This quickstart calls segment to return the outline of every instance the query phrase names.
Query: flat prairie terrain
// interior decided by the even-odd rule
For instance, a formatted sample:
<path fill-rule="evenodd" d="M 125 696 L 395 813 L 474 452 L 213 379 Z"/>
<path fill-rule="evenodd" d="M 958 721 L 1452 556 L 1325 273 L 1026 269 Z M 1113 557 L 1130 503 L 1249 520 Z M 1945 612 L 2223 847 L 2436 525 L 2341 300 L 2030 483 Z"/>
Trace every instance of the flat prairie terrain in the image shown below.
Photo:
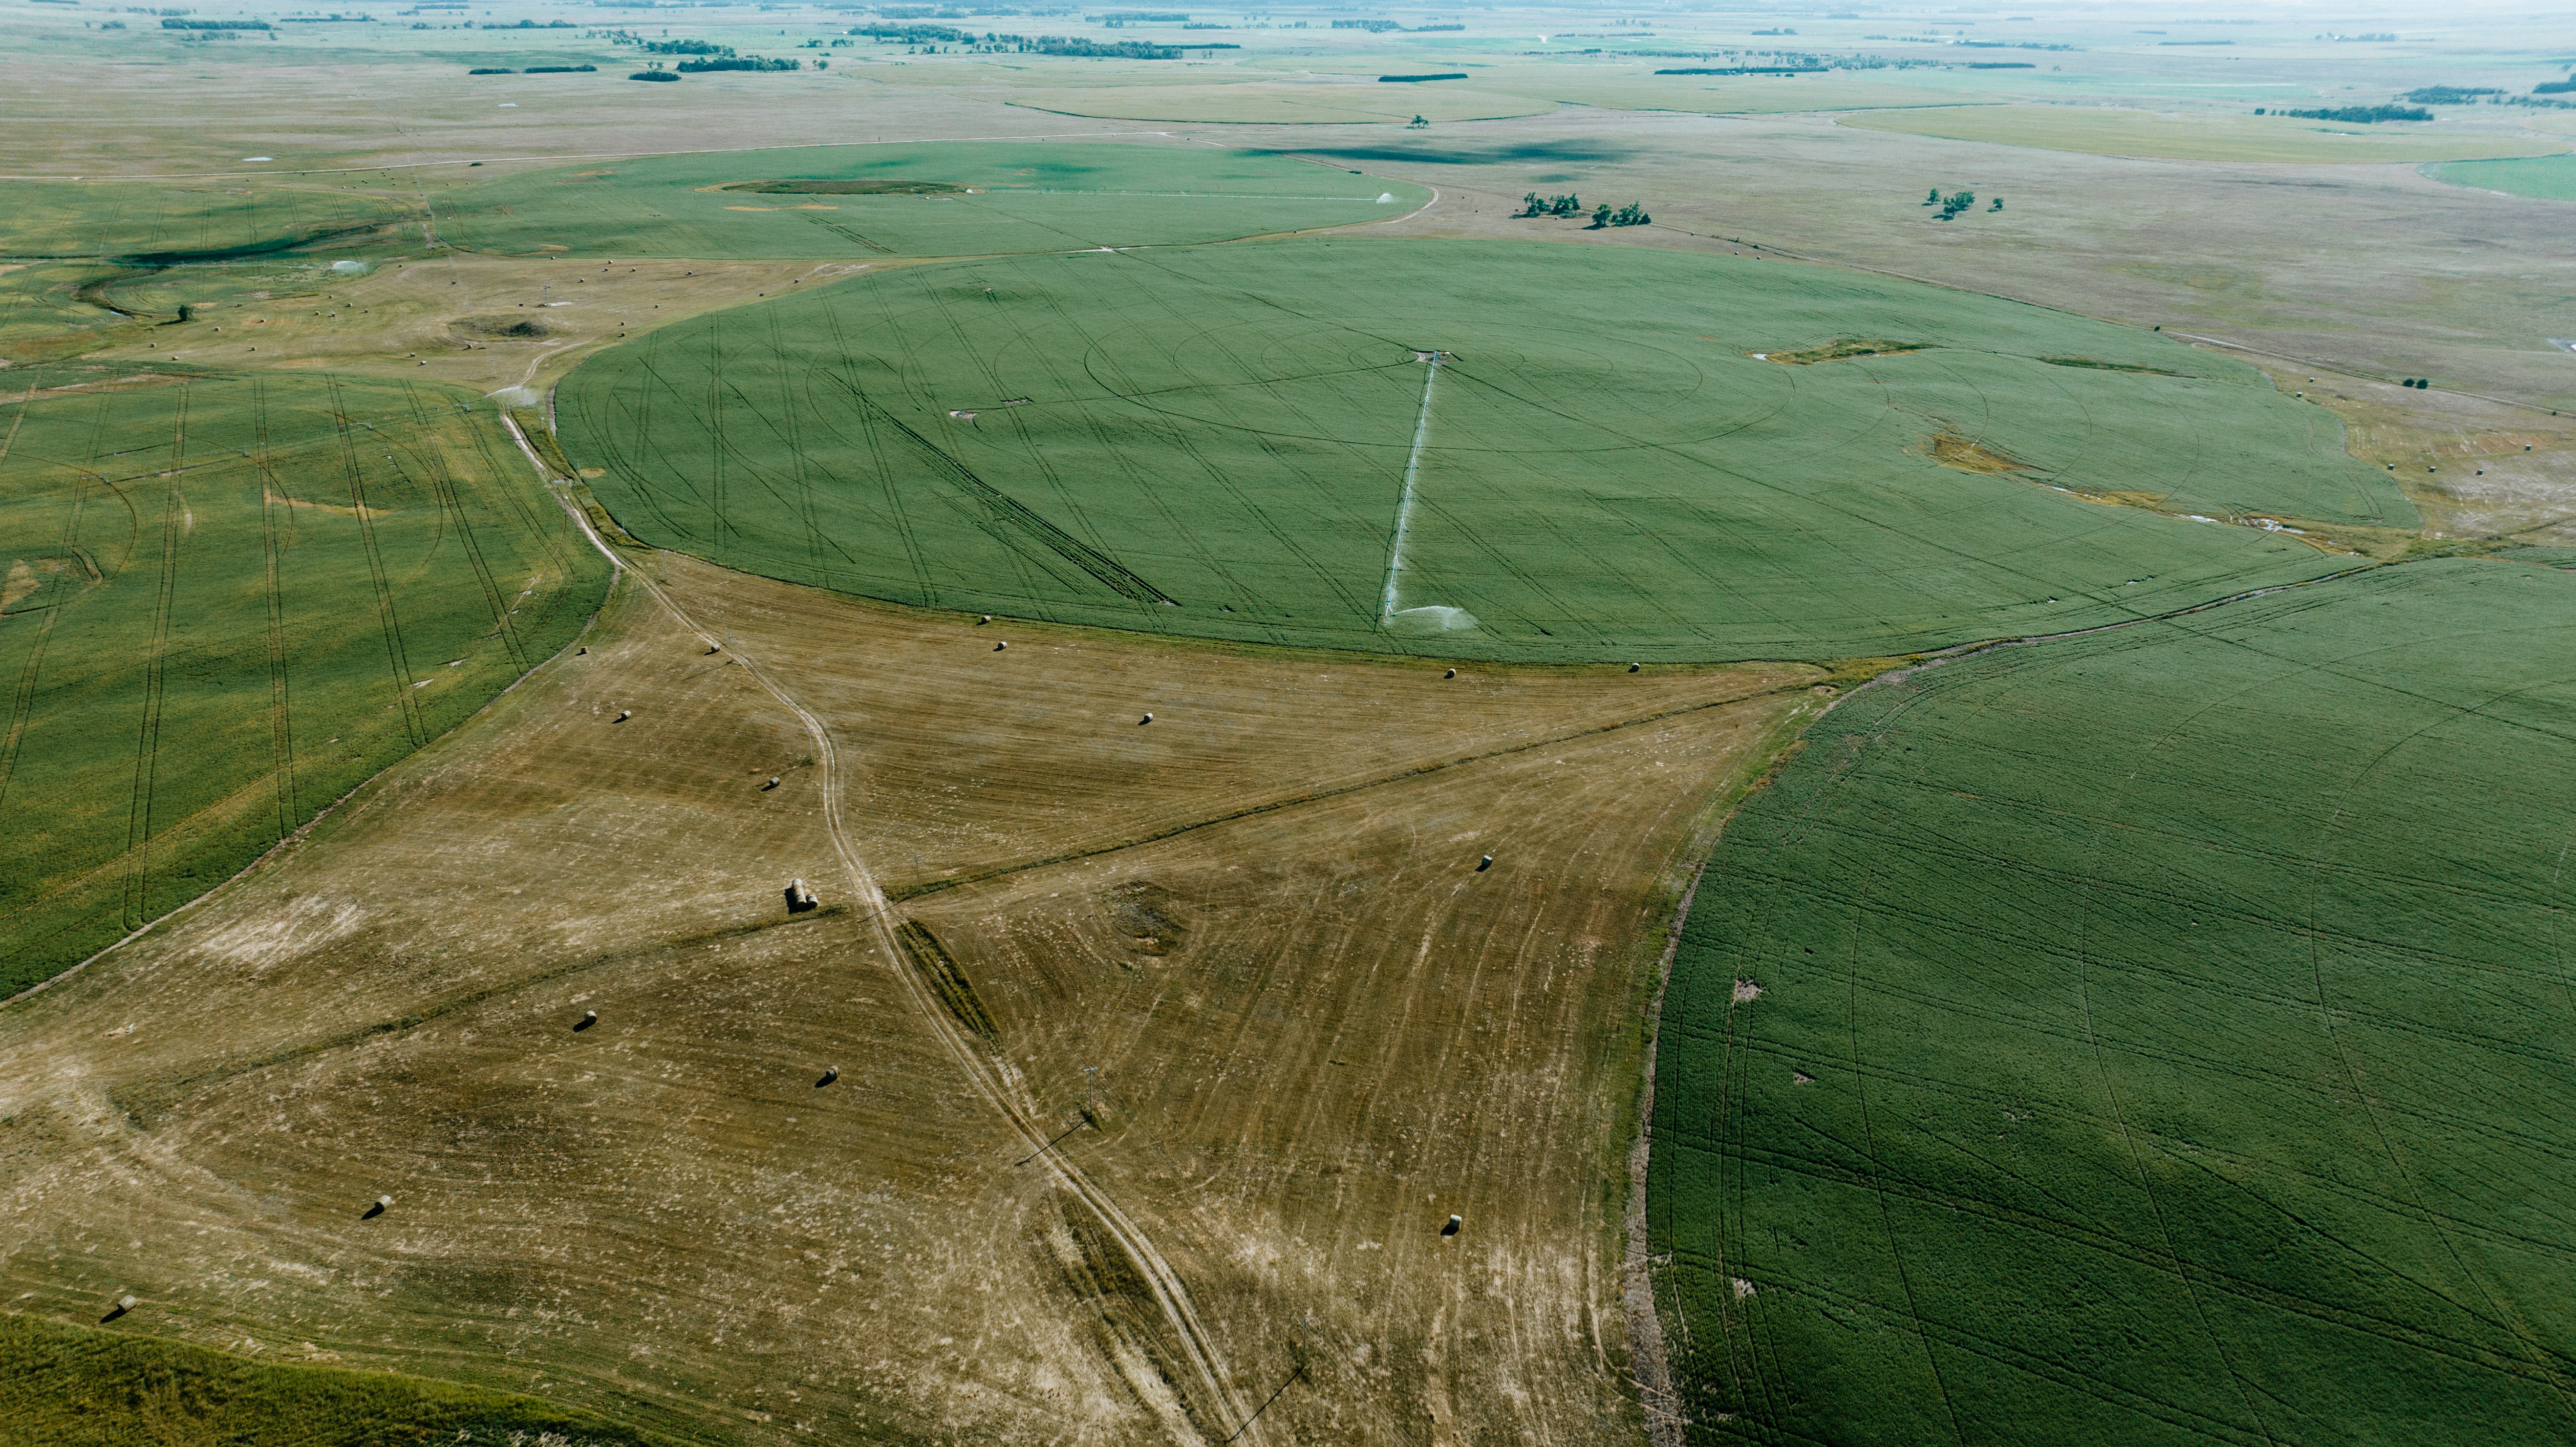
<path fill-rule="evenodd" d="M 1726 829 L 1684 934 L 1663 1019 L 1652 1206 L 1696 1344 L 1681 1368 L 1695 1418 L 1715 1441 L 2134 1443 L 2555 1440 L 2576 1429 L 2568 1397 L 2570 1141 L 2560 938 L 2576 672 L 2555 642 L 2576 619 L 2576 574 L 2521 563 L 2437 559 L 2080 639 L 2000 648 L 1884 680 L 1851 696 Z"/>
<path fill-rule="evenodd" d="M 678 1440 L 1160 1440 L 1179 1424 L 1216 1439 L 1294 1377 L 1246 1440 L 1505 1432 L 1589 1439 L 1633 1431 L 1615 1182 L 1640 1077 L 1635 1017 L 1698 832 L 1820 700 L 1811 669 L 1500 671 L 1139 641 L 876 609 L 658 554 L 636 557 L 693 616 L 687 627 L 625 583 L 595 630 L 469 726 L 389 774 L 298 845 L 163 929 L 0 1016 L 0 1194 L 15 1225 L 0 1280 L 22 1309 L 70 1313 L 132 1291 L 131 1324 L 204 1344 L 397 1367 L 596 1409 Z M 736 659 L 748 656 L 827 732 L 829 750 Z M 789 916 L 779 892 L 794 877 L 820 891 L 821 911 Z M 899 902 L 879 922 L 869 879 Z"/>
<path fill-rule="evenodd" d="M 1392 218 L 1431 199 L 1429 189 L 1282 157 L 1182 147 L 962 144 L 787 148 L 743 154 L 673 156 L 524 173 L 459 189 L 440 208 L 441 236 L 462 247 L 499 252 L 722 259 L 967 255 L 1191 243 Z"/>
<path fill-rule="evenodd" d="M 2270 163 L 2325 163 L 2446 161 L 2480 157 L 2549 155 L 2565 150 L 2564 142 L 2505 127 L 2478 135 L 2388 124 L 2358 125 L 2283 116 L 2164 114 L 2140 110 L 2017 106 L 1979 107 L 1851 115 L 1842 124 L 1867 129 L 2118 156 Z"/>
<path fill-rule="evenodd" d="M 966 263 L 871 276 L 664 329 L 575 370 L 557 395 L 565 450 L 637 536 L 770 576 L 915 604 L 1256 641 L 1543 660 L 1694 660 L 1871 656 L 2129 618 L 2353 565 L 2351 543 L 2326 551 L 2263 526 L 2405 528 L 2416 514 L 2388 476 L 2339 454 L 2340 423 L 2244 366 L 2167 339 L 2032 307 L 1819 268 L 1573 246 L 1319 240 Z"/>

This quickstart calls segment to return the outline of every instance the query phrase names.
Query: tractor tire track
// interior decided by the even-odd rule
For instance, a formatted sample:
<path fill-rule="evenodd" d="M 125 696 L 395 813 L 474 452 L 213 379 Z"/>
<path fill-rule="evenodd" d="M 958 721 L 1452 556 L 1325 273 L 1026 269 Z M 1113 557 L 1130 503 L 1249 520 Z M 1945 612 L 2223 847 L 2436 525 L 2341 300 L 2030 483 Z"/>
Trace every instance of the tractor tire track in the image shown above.
<path fill-rule="evenodd" d="M 330 409 L 337 425 L 344 472 L 371 579 L 380 626 L 386 645 L 396 704 L 409 745 L 415 749 L 422 743 L 422 724 L 412 692 L 412 674 L 401 635 L 391 587 L 374 527 L 361 467 L 354 450 L 353 421 L 342 408 L 337 380 L 329 382 Z"/>
<path fill-rule="evenodd" d="M 148 849 L 159 740 L 166 695 L 166 660 L 182 538 L 186 520 L 179 465 L 184 454 L 187 387 L 182 384 L 174 417 L 171 467 L 167 475 L 162 522 L 162 549 L 152 637 L 146 653 L 144 698 L 138 730 L 135 773 L 130 795 L 120 919 L 126 929 L 136 928 L 148 915 Z"/>
<path fill-rule="evenodd" d="M 268 424 L 263 383 L 253 380 L 254 463 L 260 477 L 267 654 L 272 687 L 271 712 L 279 839 L 293 832 L 296 815 L 295 761 L 292 741 L 290 681 L 286 657 L 286 632 L 281 580 L 280 507 L 292 509 L 292 499 L 276 476 L 269 447 Z"/>
<path fill-rule="evenodd" d="M 1260 1442 L 1257 1426 L 1233 1390 L 1231 1372 L 1175 1270 L 1133 1219 L 1075 1162 L 1046 1146 L 1050 1136 L 1033 1118 L 911 966 L 895 934 L 893 910 L 848 836 L 840 805 L 841 767 L 831 730 L 748 655 L 735 648 L 732 654 L 758 684 L 799 720 L 815 746 L 826 830 L 847 874 L 859 916 L 887 965 L 979 1096 L 1005 1120 L 1061 1188 L 1080 1200 L 1133 1262 L 1174 1335 L 1206 1399 L 1239 1426 L 1226 1441 Z M 653 597 L 685 628 L 704 637 L 708 632 L 658 584 L 611 549 L 576 504 L 559 492 L 557 497 L 594 548 Z M 553 479 L 523 437 L 518 439 L 542 478 Z"/>

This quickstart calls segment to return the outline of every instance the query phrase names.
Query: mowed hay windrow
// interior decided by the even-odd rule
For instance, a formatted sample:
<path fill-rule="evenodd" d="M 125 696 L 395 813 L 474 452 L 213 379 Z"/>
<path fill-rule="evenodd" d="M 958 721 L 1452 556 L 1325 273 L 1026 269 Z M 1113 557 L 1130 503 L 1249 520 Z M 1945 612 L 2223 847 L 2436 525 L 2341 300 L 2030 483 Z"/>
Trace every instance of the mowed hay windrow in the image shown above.
<path fill-rule="evenodd" d="M 118 1286 L 153 1302 L 149 1329 L 212 1344 L 309 1339 L 348 1359 L 527 1391 L 687 1439 L 910 1436 L 1115 1442 L 1229 1434 L 1232 1412 L 1309 1366 L 1256 1432 L 1278 1442 L 1424 1422 L 1597 1438 L 1626 1421 L 1613 1194 L 1602 1188 L 1638 1077 L 1633 1019 L 1674 882 L 1707 802 L 1814 700 L 1805 669 L 1532 672 L 1443 681 L 1438 668 L 1150 642 L 1024 626 L 998 655 L 976 621 L 855 605 L 670 557 L 666 584 L 702 627 L 682 628 L 622 584 L 584 654 L 561 655 L 464 732 L 402 766 L 323 832 L 172 926 L 0 1016 L 0 1138 L 15 1236 L 0 1281 L 24 1309 L 70 1314 Z M 1133 1260 L 964 1077 L 903 975 L 938 957 L 985 1022 L 974 1049 L 1030 1119 L 1073 1132 L 1051 1148 L 1105 1190 L 1188 1291 L 1227 1392 L 1202 1391 Z M 812 740 L 735 659 L 766 667 L 832 730 L 853 843 L 899 896 L 903 959 L 886 958 L 831 849 Z M 778 890 L 804 878 L 824 907 L 791 917 Z M 352 1207 L 384 1194 L 401 1206 L 364 1222 Z"/>

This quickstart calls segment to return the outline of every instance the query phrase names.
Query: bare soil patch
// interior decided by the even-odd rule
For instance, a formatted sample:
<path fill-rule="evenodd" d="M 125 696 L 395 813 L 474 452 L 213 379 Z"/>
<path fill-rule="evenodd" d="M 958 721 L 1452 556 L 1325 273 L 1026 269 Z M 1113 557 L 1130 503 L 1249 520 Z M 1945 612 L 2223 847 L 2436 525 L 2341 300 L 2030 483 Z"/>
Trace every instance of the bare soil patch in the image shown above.
<path fill-rule="evenodd" d="M 1795 351 L 1774 351 L 1763 354 L 1763 359 L 1783 365 L 1798 366 L 1862 357 L 1898 355 L 1932 349 L 1931 344 L 1911 343 L 1881 339 L 1841 339 L 1814 347 Z"/>
<path fill-rule="evenodd" d="M 1927 445 L 1928 455 L 1940 465 L 1960 471 L 1983 474 L 2000 474 L 2031 469 L 2031 465 L 1974 439 L 1945 429 L 1935 434 Z"/>

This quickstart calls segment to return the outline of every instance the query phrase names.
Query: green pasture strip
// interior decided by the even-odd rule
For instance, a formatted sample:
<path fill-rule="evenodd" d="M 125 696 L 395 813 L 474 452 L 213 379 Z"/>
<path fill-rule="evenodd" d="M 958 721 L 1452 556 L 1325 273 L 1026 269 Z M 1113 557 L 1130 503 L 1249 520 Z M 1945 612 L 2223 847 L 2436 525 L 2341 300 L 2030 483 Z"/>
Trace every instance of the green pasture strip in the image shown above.
<path fill-rule="evenodd" d="M 2576 157 L 2563 155 L 2511 160 L 2456 162 L 2427 168 L 2436 179 L 2452 184 L 2547 200 L 2576 202 Z"/>
<path fill-rule="evenodd" d="M 2526 563 L 2456 559 L 2396 566 L 2091 637 L 1985 651 L 1862 690 L 1810 729 L 1797 758 L 1727 826 L 1683 935 L 1663 1016 L 1650 1202 L 1693 1420 L 1706 1440 L 1791 1443 L 2462 1444 L 2576 1439 L 2576 1056 L 2569 1051 L 2568 855 L 2576 809 L 2576 576 Z"/>
<path fill-rule="evenodd" d="M 1267 155 L 1169 146 L 1029 142 L 804 147 L 604 162 L 513 175 L 459 190 L 436 204 L 440 238 L 476 250 L 526 254 L 551 246 L 586 255 L 751 258 L 930 256 L 1060 251 L 1107 245 L 1167 245 L 1394 218 L 1429 200 L 1429 189 Z M 973 195 L 845 194 L 796 195 L 715 188 L 765 180 L 931 181 L 975 190 Z"/>
<path fill-rule="evenodd" d="M 1784 659 L 1881 655 L 2121 621 L 2357 564 L 2255 529 L 2085 501 L 2074 492 L 2133 494 L 2176 513 L 2414 527 L 2416 515 L 2385 475 L 2348 459 L 2333 415 L 2280 394 L 2255 370 L 2156 336 L 2019 304 L 1807 266 L 1552 244 L 1328 240 L 1012 259 L 903 270 L 677 324 L 585 362 L 557 391 L 563 446 L 620 524 L 642 539 L 768 576 L 922 606 L 1270 643 L 1547 661 Z M 1423 430 L 1392 621 L 1382 603 L 1426 381 L 1416 350 L 1447 352 Z M 1755 358 L 1853 336 L 1924 344 L 1924 351 L 1790 367 Z M 1953 470 L 1931 455 L 1943 434 L 1967 436 L 2028 466 L 2001 476 Z"/>
<path fill-rule="evenodd" d="M 361 231 L 410 217 L 414 211 L 388 199 L 348 190 L 240 183 L 173 184 L 149 182 L 67 181 L 0 181 L 0 258 L 184 255 L 207 258 L 280 250 L 339 233 Z"/>
<path fill-rule="evenodd" d="M 535 1447 L 644 1447 L 647 1439 L 600 1419 L 534 1398 L 402 1375 L 317 1365 L 262 1362 L 194 1345 L 10 1313 L 0 1315 L 0 1432 L 13 1447 L 408 1447 Z"/>
<path fill-rule="evenodd" d="M 0 695 L 0 818 L 0 996 L 34 984 L 220 882 L 361 780 L 456 723 L 577 632 L 604 589 L 605 569 L 470 394 L 438 386 L 322 378 L 203 376 L 0 400 Z"/>

